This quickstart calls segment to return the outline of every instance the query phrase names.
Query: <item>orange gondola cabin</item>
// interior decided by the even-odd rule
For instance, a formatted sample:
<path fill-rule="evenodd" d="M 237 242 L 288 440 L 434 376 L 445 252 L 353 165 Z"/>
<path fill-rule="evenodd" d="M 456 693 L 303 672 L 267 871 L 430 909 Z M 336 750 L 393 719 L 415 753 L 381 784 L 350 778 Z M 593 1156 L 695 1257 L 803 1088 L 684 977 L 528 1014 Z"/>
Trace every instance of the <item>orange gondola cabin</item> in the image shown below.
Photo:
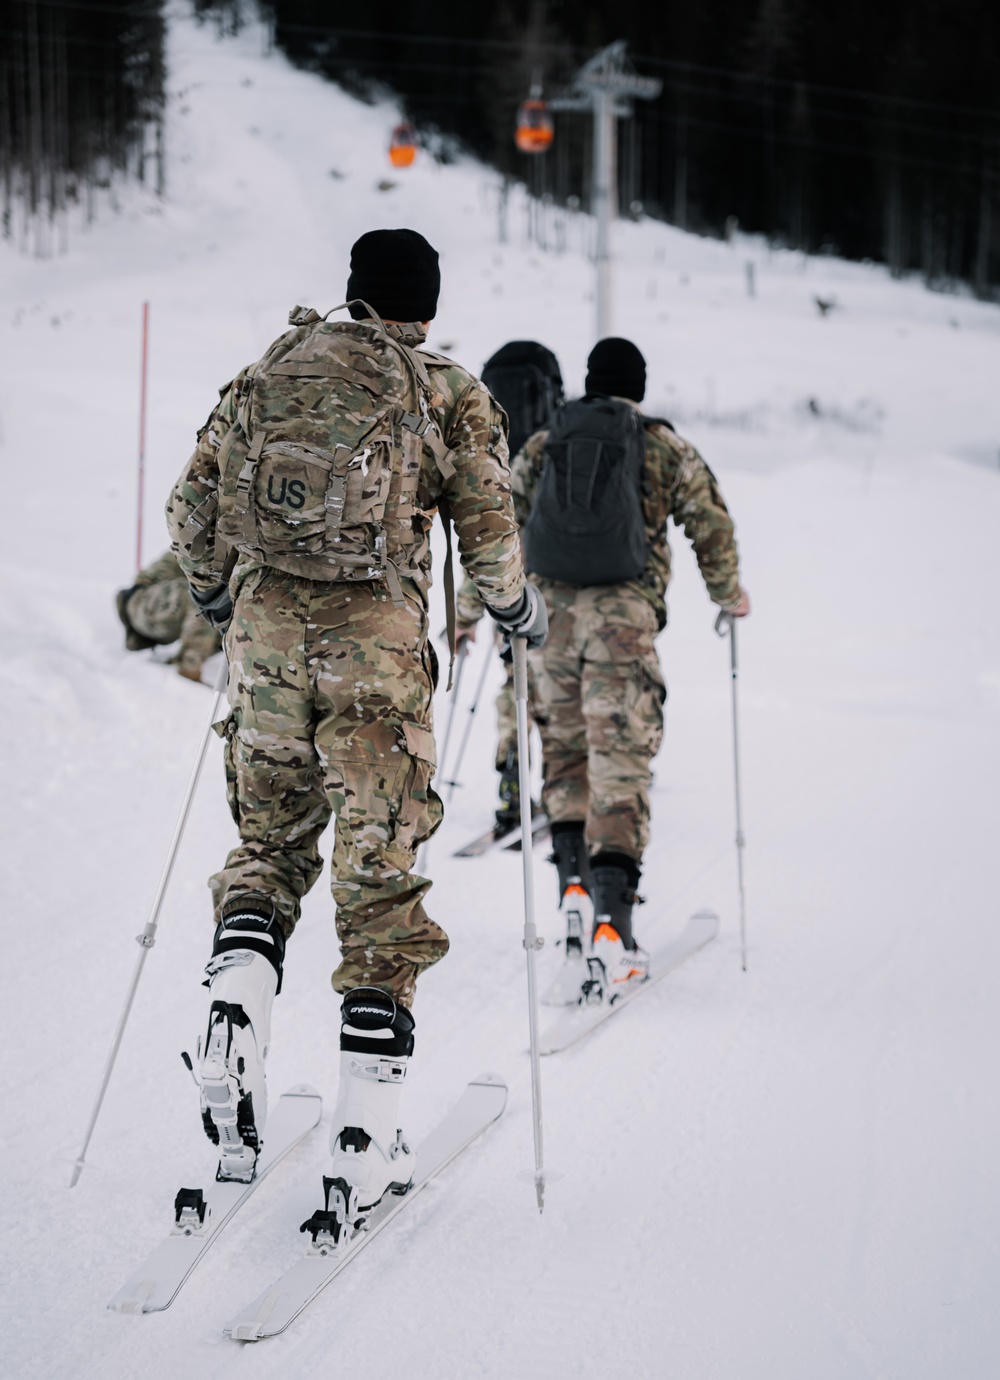
<path fill-rule="evenodd" d="M 405 122 L 394 127 L 390 140 L 389 151 L 389 158 L 393 167 L 404 168 L 412 165 L 416 156 L 418 145 L 417 132 L 412 124 Z"/>
<path fill-rule="evenodd" d="M 554 134 L 553 123 L 546 104 L 542 99 L 530 98 L 521 103 L 518 112 L 514 137 L 517 148 L 524 153 L 543 153 L 552 145 Z"/>

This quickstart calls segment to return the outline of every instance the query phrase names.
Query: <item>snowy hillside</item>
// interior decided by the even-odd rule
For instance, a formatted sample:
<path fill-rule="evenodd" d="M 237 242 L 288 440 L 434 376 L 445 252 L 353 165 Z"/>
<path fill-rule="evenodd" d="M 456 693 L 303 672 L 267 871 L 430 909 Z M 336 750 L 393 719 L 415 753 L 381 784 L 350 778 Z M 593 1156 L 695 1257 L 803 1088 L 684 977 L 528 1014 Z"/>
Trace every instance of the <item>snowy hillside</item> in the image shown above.
<path fill-rule="evenodd" d="M 519 858 L 459 862 L 450 852 L 490 821 L 495 787 L 490 713 L 480 714 L 461 788 L 430 851 L 431 911 L 452 935 L 452 954 L 421 982 L 408 1124 L 419 1139 L 469 1076 L 494 1067 L 512 1088 L 506 1116 L 279 1339 L 247 1348 L 222 1338 L 221 1324 L 296 1256 L 326 1161 L 323 1127 L 264 1186 L 167 1313 L 129 1320 L 104 1304 L 162 1234 L 177 1187 L 201 1181 L 212 1164 L 179 1050 L 192 1047 L 201 1020 L 211 920 L 205 881 L 233 841 L 215 741 L 117 1068 L 79 1187 L 67 1188 L 210 697 L 147 654 L 125 654 L 112 596 L 133 574 L 140 304 L 152 303 L 146 558 L 163 549 L 162 503 L 220 386 L 274 338 L 295 302 L 329 309 L 342 299 L 350 243 L 367 228 L 410 225 L 440 249 L 444 292 L 430 342 L 475 370 L 506 339 L 534 335 L 556 350 L 574 391 L 593 340 L 586 218 L 549 216 L 547 253 L 525 240 L 526 205 L 512 196 L 501 244 L 496 176 L 468 162 L 393 172 L 384 155 L 394 111 L 361 105 L 264 51 L 258 32 L 220 41 L 178 12 L 172 27 L 168 199 L 159 206 L 134 193 L 120 214 L 72 232 L 65 257 L 36 262 L 0 244 L 0 443 L 8 506 L 3 542 L 4 872 L 1 1252 L 6 1263 L 0 1369 L 17 1380 L 402 1374 L 410 1380 L 671 1376 L 671 1380 L 845 1380 L 860 1377 L 987 1379 L 997 1373 L 1000 1222 L 996 1182 L 1000 658 L 997 606 L 1000 505 L 1000 309 L 890 280 L 881 269 L 696 239 L 652 222 L 617 227 L 616 331 L 634 338 L 650 360 L 649 411 L 670 416 L 713 465 L 735 516 L 754 613 L 741 631 L 750 970 L 739 969 L 727 650 L 682 535 L 661 653 L 671 693 L 637 933 L 652 944 L 705 905 L 722 914 L 721 938 L 584 1044 L 542 1066 L 549 1191 L 541 1219 L 534 1204 Z M 326 985 L 337 947 L 325 880 L 307 900 L 275 1013 L 271 1088 L 310 1080 L 333 1107 L 339 1006 Z M 554 880 L 539 848 L 534 871 L 550 970 Z"/>

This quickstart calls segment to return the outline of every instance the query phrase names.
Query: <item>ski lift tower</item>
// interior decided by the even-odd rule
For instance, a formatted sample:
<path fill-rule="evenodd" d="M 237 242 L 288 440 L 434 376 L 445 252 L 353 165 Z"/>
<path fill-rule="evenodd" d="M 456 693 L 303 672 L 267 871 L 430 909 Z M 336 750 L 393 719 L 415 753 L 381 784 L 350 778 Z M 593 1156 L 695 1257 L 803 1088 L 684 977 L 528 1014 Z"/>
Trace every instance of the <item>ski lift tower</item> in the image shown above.
<path fill-rule="evenodd" d="M 634 99 L 655 99 L 662 91 L 662 82 L 636 73 L 627 57 L 625 40 L 619 40 L 597 53 L 577 73 L 564 93 L 549 102 L 550 110 L 592 110 L 594 122 L 592 207 L 596 223 L 596 339 L 607 337 L 611 328 L 611 223 L 617 213 L 616 186 L 617 118 L 632 118 Z"/>

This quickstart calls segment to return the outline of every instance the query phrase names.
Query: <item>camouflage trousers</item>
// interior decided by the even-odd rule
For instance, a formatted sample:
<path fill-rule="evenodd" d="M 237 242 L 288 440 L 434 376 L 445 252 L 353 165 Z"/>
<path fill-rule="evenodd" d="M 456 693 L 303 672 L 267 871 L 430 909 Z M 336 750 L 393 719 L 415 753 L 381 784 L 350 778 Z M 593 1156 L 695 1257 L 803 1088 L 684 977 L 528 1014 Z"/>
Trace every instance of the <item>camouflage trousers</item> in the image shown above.
<path fill-rule="evenodd" d="M 442 804 L 430 785 L 436 761 L 431 714 L 433 686 L 425 610 L 416 596 L 397 607 L 378 586 L 314 581 L 259 569 L 240 588 L 226 642 L 230 665 L 230 714 L 225 731 L 230 803 L 239 826 L 240 842 L 210 882 L 218 920 L 222 904 L 234 893 L 249 890 L 270 896 L 289 935 L 298 920 L 301 900 L 323 870 L 317 842 L 335 814 L 331 883 L 343 959 L 331 978 L 335 991 L 367 984 L 383 987 L 406 1007 L 412 1003 L 417 975 L 448 952 L 448 936 L 425 912 L 422 900 L 432 883 L 411 871 L 418 846 L 436 830 L 442 817 Z"/>
<path fill-rule="evenodd" d="M 128 620 L 136 632 L 158 644 L 168 644 L 180 639 L 178 670 L 189 678 L 198 679 L 204 661 L 221 647 L 221 637 L 199 613 L 191 600 L 186 578 L 160 580 L 138 588 L 129 598 L 126 607 Z"/>
<path fill-rule="evenodd" d="M 505 665 L 505 680 L 496 700 L 497 725 L 498 737 L 495 762 L 497 771 L 502 771 L 507 765 L 508 761 L 516 761 L 517 753 L 517 727 L 512 665 Z"/>
<path fill-rule="evenodd" d="M 621 586 L 581 588 L 540 580 L 550 619 L 547 646 L 529 656 L 534 675 L 534 710 L 543 745 L 543 806 L 552 821 L 583 820 L 590 855 L 606 850 L 624 853 L 640 862 L 648 840 L 650 763 L 661 746 L 666 689 L 654 645 L 658 622 L 651 604 L 638 593 Z"/>
<path fill-rule="evenodd" d="M 504 664 L 505 680 L 495 702 L 497 717 L 498 740 L 495 762 L 497 772 L 503 771 L 509 762 L 517 763 L 517 726 L 513 666 L 510 661 Z M 534 718 L 535 689 L 532 665 L 529 659 L 528 674 L 528 711 L 529 731 Z M 503 646 L 503 638 L 497 630 L 496 643 L 498 650 Z"/>
<path fill-rule="evenodd" d="M 517 761 L 517 727 L 513 669 L 512 663 L 505 663 L 505 681 L 496 699 L 498 739 L 495 763 L 497 772 L 502 771 L 508 763 Z M 535 693 L 532 668 L 529 662 L 528 673 L 528 713 L 529 731 L 534 718 Z"/>

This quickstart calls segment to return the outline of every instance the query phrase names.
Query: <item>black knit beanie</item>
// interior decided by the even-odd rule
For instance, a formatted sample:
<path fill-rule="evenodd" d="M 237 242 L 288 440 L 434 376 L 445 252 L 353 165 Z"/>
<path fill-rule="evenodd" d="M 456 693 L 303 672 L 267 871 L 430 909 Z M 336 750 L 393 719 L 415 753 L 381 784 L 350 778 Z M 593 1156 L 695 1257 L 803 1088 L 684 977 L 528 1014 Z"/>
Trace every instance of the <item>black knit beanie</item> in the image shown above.
<path fill-rule="evenodd" d="M 361 298 L 382 317 L 402 322 L 430 321 L 436 314 L 440 283 L 438 254 L 421 234 L 410 229 L 382 230 L 367 232 L 354 243 L 351 255 L 351 269 L 347 287 L 347 299 Z M 357 320 L 367 315 L 362 308 L 351 307 L 351 314 Z"/>
<path fill-rule="evenodd" d="M 640 403 L 644 398 L 646 386 L 646 365 L 644 357 L 637 347 L 627 339 L 612 337 L 598 341 L 589 356 L 585 387 L 586 392 L 624 397 Z"/>

